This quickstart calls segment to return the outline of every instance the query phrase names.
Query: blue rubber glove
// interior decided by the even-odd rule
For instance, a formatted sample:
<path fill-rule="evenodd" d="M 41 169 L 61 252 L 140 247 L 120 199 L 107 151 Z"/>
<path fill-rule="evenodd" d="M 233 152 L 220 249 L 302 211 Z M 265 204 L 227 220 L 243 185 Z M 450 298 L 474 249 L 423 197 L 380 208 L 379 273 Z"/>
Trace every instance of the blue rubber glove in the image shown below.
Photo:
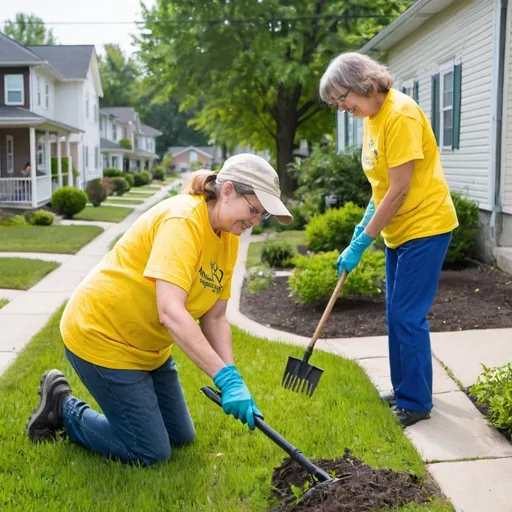
<path fill-rule="evenodd" d="M 364 230 L 359 236 L 359 237 L 352 241 L 350 245 L 342 252 L 338 259 L 337 263 L 338 277 L 340 277 L 344 269 L 349 273 L 358 265 L 364 252 L 371 244 L 373 240 Z"/>
<path fill-rule="evenodd" d="M 233 415 L 235 418 L 240 420 L 244 425 L 246 422 L 251 430 L 255 429 L 254 414 L 262 418 L 263 416 L 257 407 L 253 399 L 249 390 L 234 365 L 227 365 L 220 370 L 214 375 L 213 380 L 215 384 L 222 392 L 222 407 L 225 413 Z"/>
<path fill-rule="evenodd" d="M 351 241 L 351 243 L 360 236 L 361 233 L 363 232 L 370 221 L 372 219 L 375 212 L 375 207 L 373 197 L 372 197 L 369 202 L 365 212 L 362 219 L 358 225 L 356 225 Z"/>

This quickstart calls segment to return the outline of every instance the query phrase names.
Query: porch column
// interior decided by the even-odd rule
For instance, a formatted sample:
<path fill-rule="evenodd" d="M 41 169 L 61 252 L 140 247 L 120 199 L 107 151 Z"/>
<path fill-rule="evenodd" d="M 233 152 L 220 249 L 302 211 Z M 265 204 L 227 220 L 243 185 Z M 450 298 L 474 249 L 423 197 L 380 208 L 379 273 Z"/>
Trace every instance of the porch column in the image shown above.
<path fill-rule="evenodd" d="M 31 179 L 31 204 L 32 208 L 37 208 L 37 193 L 36 170 L 37 165 L 36 142 L 36 133 L 34 127 L 30 127 L 29 130 L 30 152 Z"/>
<path fill-rule="evenodd" d="M 73 165 L 71 153 L 70 148 L 70 137 L 69 132 L 66 136 L 66 155 L 68 159 L 68 181 L 67 185 L 69 186 L 73 186 L 74 184 Z"/>
<path fill-rule="evenodd" d="M 51 147 L 50 132 L 46 130 L 45 135 L 45 139 L 46 137 L 45 143 L 46 149 L 45 154 L 46 152 L 46 172 L 50 177 L 50 182 L 51 180 Z"/>
<path fill-rule="evenodd" d="M 61 162 L 62 155 L 61 148 L 60 135 L 57 131 L 57 164 L 58 184 L 59 188 L 63 186 L 62 165 L 62 160 Z"/>

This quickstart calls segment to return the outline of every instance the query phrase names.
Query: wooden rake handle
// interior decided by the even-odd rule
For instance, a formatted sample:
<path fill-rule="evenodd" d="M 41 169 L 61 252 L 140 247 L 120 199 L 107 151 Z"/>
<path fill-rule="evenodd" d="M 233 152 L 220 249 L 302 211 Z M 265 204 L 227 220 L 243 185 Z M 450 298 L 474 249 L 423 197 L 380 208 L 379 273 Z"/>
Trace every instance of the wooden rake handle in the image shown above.
<path fill-rule="evenodd" d="M 311 340 L 308 346 L 308 349 L 313 349 L 330 314 L 334 305 L 334 304 L 338 297 L 342 287 L 348 275 L 345 269 L 341 275 L 326 307 L 317 327 Z"/>

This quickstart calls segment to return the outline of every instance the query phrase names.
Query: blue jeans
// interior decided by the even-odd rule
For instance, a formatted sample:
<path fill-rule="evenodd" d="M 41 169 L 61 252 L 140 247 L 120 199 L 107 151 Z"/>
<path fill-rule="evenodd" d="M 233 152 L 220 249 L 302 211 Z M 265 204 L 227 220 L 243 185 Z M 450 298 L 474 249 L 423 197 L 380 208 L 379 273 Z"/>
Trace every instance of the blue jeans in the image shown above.
<path fill-rule="evenodd" d="M 412 411 L 427 412 L 432 409 L 432 360 L 429 327 L 426 317 L 434 300 L 444 259 L 451 239 L 451 233 L 412 240 L 395 249 L 386 248 L 386 302 L 391 382 L 398 406 Z"/>
<path fill-rule="evenodd" d="M 89 405 L 74 396 L 63 402 L 63 417 L 65 429 L 71 441 L 92 451 L 121 461 L 151 465 L 169 458 L 171 453 L 171 446 L 181 446 L 192 442 L 195 437 L 194 427 L 178 377 L 176 366 L 173 359 L 169 358 L 161 367 L 153 371 L 107 369 L 88 362 L 80 358 L 65 348 L 66 356 L 82 381 L 102 409 L 103 415 L 91 409 Z"/>

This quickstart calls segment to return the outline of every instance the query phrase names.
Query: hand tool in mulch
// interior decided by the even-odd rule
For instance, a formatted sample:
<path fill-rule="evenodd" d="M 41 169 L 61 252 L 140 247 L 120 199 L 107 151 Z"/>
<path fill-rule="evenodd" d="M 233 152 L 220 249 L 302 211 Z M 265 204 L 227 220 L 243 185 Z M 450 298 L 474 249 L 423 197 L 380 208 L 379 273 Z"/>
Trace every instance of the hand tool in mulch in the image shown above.
<path fill-rule="evenodd" d="M 304 392 L 311 397 L 318 384 L 321 376 L 324 370 L 309 364 L 309 360 L 312 354 L 314 347 L 329 316 L 341 290 L 342 286 L 349 274 L 344 270 L 327 305 L 314 334 L 306 350 L 302 360 L 291 356 L 288 359 L 282 381 L 282 386 L 296 392 Z"/>
<path fill-rule="evenodd" d="M 254 416 L 255 426 L 288 454 L 290 458 L 296 461 L 319 482 L 334 482 L 333 478 L 323 470 L 314 464 L 302 454 L 302 452 L 291 444 L 262 420 L 259 416 Z M 218 405 L 222 407 L 221 394 L 209 386 L 205 386 L 200 389 L 208 398 Z"/>

